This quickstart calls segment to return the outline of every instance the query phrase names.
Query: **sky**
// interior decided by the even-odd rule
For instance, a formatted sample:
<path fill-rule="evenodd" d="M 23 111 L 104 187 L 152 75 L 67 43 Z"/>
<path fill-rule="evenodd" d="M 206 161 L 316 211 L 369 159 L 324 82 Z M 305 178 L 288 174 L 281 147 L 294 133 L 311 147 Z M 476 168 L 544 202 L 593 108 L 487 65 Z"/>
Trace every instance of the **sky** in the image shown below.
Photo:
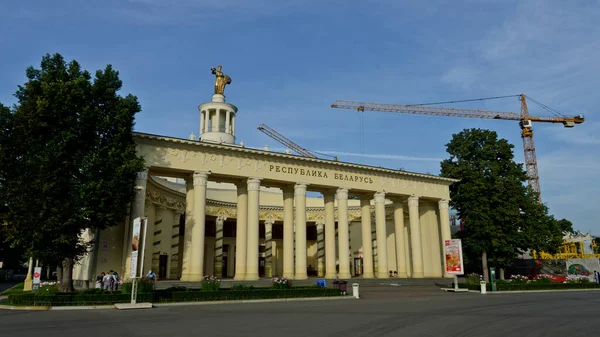
<path fill-rule="evenodd" d="M 143 108 L 136 118 L 136 131 L 182 138 L 199 133 L 198 105 L 211 99 L 214 78 L 209 69 L 220 64 L 233 81 L 225 90 L 226 100 L 238 107 L 236 138 L 249 147 L 281 149 L 281 145 L 256 129 L 262 122 L 309 150 L 338 155 L 339 160 L 438 175 L 441 161 L 448 157 L 444 147 L 455 134 L 466 128 L 490 128 L 514 145 L 515 160 L 524 162 L 523 147 L 518 122 L 357 111 L 329 108 L 336 99 L 389 103 L 414 104 L 525 94 L 565 115 L 585 115 L 586 122 L 568 130 L 560 124 L 534 124 L 534 129 L 542 196 L 553 215 L 573 221 L 575 229 L 600 235 L 600 222 L 597 211 L 600 204 L 600 121 L 598 90 L 600 86 L 600 5 L 597 1 L 521 0 L 406 1 L 396 0 L 348 1 L 326 0 L 120 0 L 86 1 L 2 0 L 0 10 L 0 102 L 13 105 L 16 86 L 26 81 L 25 70 L 30 64 L 38 68 L 43 54 L 56 52 L 92 71 L 110 64 L 119 71 L 124 84 L 121 94 L 136 94 Z M 520 101 L 514 97 L 443 106 L 520 112 Z M 548 116 L 549 112 L 530 102 L 531 115 Z"/>

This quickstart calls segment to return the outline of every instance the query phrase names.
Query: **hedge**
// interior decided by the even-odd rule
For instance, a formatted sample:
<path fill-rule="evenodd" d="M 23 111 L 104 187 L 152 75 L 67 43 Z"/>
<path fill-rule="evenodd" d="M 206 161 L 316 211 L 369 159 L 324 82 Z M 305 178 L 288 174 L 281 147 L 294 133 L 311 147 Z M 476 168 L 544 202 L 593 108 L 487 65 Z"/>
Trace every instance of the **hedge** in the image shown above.
<path fill-rule="evenodd" d="M 170 302 L 187 302 L 210 301 L 264 299 L 341 296 L 340 290 L 333 288 L 301 288 L 299 289 L 269 289 L 202 291 L 169 291 L 159 290 L 152 293 L 141 293 L 137 295 L 137 302 L 167 303 Z M 131 299 L 131 294 L 104 294 L 62 293 L 51 295 L 43 296 L 32 294 L 13 294 L 8 296 L 8 304 L 18 306 L 66 306 L 109 305 L 117 303 L 129 303 Z"/>
<path fill-rule="evenodd" d="M 600 283 L 588 283 L 545 283 L 547 284 L 539 283 L 525 283 L 521 284 L 501 283 L 496 283 L 496 291 L 512 291 L 535 290 L 554 290 L 577 289 L 600 289 Z M 481 289 L 480 285 L 464 284 L 459 284 L 459 288 L 467 288 L 470 290 L 474 290 L 478 291 Z M 491 284 L 486 282 L 486 287 L 487 291 L 491 291 Z"/>

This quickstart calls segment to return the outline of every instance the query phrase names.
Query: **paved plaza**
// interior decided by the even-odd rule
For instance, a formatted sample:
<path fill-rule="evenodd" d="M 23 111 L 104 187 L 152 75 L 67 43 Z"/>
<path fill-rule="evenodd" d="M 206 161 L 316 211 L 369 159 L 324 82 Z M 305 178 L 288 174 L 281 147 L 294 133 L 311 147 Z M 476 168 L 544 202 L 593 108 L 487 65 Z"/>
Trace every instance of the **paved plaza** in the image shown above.
<path fill-rule="evenodd" d="M 103 310 L 91 311 L 48 311 L 42 312 L 0 311 L 0 331 L 2 336 L 42 335 L 47 337 L 94 336 L 281 336 L 291 337 L 324 336 L 503 336 L 570 336 L 594 333 L 600 328 L 597 309 L 600 302 L 600 292 L 574 292 L 499 294 L 481 295 L 477 293 L 446 293 L 432 287 L 384 287 L 364 288 L 362 293 L 365 298 L 358 300 L 340 300 L 324 301 L 163 307 L 146 310 L 132 311 Z"/>

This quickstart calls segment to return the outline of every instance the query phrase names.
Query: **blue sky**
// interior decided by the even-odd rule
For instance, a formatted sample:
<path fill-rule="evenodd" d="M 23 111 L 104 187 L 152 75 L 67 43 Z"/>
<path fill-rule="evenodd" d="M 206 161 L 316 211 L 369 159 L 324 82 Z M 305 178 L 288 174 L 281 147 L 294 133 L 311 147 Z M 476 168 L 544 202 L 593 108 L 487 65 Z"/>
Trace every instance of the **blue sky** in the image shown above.
<path fill-rule="evenodd" d="M 424 103 L 524 93 L 567 115 L 584 114 L 587 122 L 569 130 L 559 125 L 534 125 L 542 196 L 555 216 L 573 221 L 577 229 L 600 235 L 600 221 L 597 216 L 600 188 L 600 133 L 598 88 L 600 83 L 600 6 L 595 1 L 503 1 L 499 0 L 425 1 L 374 0 L 368 2 L 289 0 L 155 0 L 53 1 L 7 0 L 0 2 L 0 102 L 11 105 L 17 85 L 25 82 L 25 67 L 39 64 L 42 54 L 58 52 L 92 70 L 111 64 L 120 71 L 124 84 L 124 93 L 137 95 L 144 110 L 137 117 L 136 131 L 186 138 L 193 132 L 198 135 L 199 121 L 197 106 L 211 98 L 213 79 L 209 68 L 220 64 L 233 81 L 226 89 L 227 101 L 238 106 L 237 138 L 248 146 L 278 148 L 282 147 L 255 128 L 263 122 L 308 149 L 338 153 L 341 160 L 438 175 L 440 160 L 447 157 L 445 146 L 453 134 L 470 127 L 491 128 L 515 145 L 516 160 L 523 162 L 523 149 L 518 122 L 364 112 L 361 123 L 359 112 L 329 108 L 336 98 L 391 103 Z M 519 112 L 520 104 L 517 98 L 462 104 L 460 107 Z M 531 114 L 547 116 L 547 112 L 530 103 Z"/>

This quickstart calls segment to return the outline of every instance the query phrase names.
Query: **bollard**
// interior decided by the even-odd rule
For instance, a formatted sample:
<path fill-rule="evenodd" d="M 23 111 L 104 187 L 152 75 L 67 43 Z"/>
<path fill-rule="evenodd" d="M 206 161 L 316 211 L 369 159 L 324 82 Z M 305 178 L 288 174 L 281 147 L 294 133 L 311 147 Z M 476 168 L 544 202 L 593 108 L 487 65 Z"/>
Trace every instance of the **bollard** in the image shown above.
<path fill-rule="evenodd" d="M 352 288 L 353 286 L 353 296 L 358 299 L 359 297 L 359 284 L 357 283 L 353 283 Z"/>
<path fill-rule="evenodd" d="M 481 294 L 486 294 L 486 283 L 485 281 L 481 281 L 480 284 L 481 290 Z"/>

